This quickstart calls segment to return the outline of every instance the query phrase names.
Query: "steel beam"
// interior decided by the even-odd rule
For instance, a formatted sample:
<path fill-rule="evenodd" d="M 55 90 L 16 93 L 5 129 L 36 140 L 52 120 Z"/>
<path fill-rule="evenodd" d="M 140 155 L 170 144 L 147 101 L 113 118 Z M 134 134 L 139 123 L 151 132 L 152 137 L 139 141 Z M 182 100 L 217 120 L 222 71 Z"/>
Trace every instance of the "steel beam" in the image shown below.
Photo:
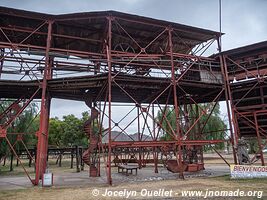
<path fill-rule="evenodd" d="M 48 135 L 48 130 L 50 103 L 51 99 L 48 94 L 47 87 L 47 80 L 51 79 L 50 67 L 49 49 L 50 51 L 52 36 L 51 38 L 52 31 L 52 27 L 53 21 L 48 21 L 48 31 L 47 36 L 46 51 L 45 64 L 45 68 L 42 82 L 41 86 L 42 90 L 41 107 L 40 116 L 40 125 L 39 130 L 37 133 L 38 140 L 37 147 L 37 152 L 35 171 L 35 185 L 38 185 L 40 180 L 45 172 L 47 165 L 47 161 L 46 157 L 47 157 Z"/>
<path fill-rule="evenodd" d="M 236 129 L 237 123 L 235 119 L 231 119 L 235 117 L 233 110 L 235 108 L 230 106 L 234 104 L 233 103 L 231 100 L 231 95 L 229 83 L 229 78 L 227 68 L 227 64 L 225 59 L 221 53 L 221 47 L 220 38 L 217 38 L 217 42 L 220 55 L 219 60 L 220 58 L 221 72 L 223 76 L 224 86 L 225 95 L 225 99 L 227 110 L 228 119 L 230 132 L 231 137 L 231 141 L 233 152 L 234 163 L 237 164 L 236 144 L 238 138 L 237 135 L 237 127 Z M 234 130 L 233 132 L 233 128 L 234 126 Z"/>
<path fill-rule="evenodd" d="M 263 147 L 262 143 L 262 139 L 259 131 L 259 127 L 258 123 L 257 114 L 255 113 L 253 113 L 255 124 L 256 131 L 258 144 L 260 157 L 262 166 L 265 166 L 263 151 L 262 152 L 263 148 L 261 147 Z"/>
<path fill-rule="evenodd" d="M 177 96 L 177 91 L 176 85 L 178 81 L 176 81 L 174 65 L 173 51 L 172 34 L 173 29 L 170 26 L 168 30 L 169 39 L 168 37 L 170 53 L 171 63 L 171 67 L 172 81 L 173 87 L 174 105 L 176 119 L 175 124 L 176 122 L 176 138 L 174 139 L 178 140 L 178 151 L 177 162 L 180 170 L 179 175 L 180 178 L 184 179 L 183 168 L 182 158 L 181 139 L 182 137 L 180 128 L 179 115 L 179 108 Z"/>
<path fill-rule="evenodd" d="M 106 49 L 108 65 L 108 129 L 108 142 L 109 140 L 108 147 L 108 161 L 107 166 L 107 178 L 108 184 L 112 184 L 111 165 L 111 159 L 112 147 L 111 149 L 112 143 L 111 126 L 112 112 L 112 108 L 111 104 L 112 100 L 112 62 L 111 54 L 112 46 L 112 18 L 110 15 L 108 18 L 107 16 L 108 24 L 108 29 L 107 42 Z"/>

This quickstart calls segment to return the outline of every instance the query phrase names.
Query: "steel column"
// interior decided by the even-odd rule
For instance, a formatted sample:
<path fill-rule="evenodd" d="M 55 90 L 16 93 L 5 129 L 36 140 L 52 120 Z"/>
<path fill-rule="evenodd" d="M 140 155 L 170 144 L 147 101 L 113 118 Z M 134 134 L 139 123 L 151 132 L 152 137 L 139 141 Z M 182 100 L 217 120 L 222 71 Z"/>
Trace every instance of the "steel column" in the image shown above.
<path fill-rule="evenodd" d="M 53 22 L 52 21 L 48 21 L 48 29 L 47 38 L 46 49 L 45 68 L 41 87 L 42 89 L 41 109 L 40 116 L 40 125 L 39 130 L 37 133 L 38 141 L 37 145 L 37 149 L 36 156 L 37 154 L 36 162 L 35 183 L 33 184 L 38 185 L 40 179 L 45 172 L 47 162 L 46 158 L 47 154 L 48 130 L 49 116 L 50 103 L 50 99 L 47 93 L 47 79 L 49 79 L 50 70 L 49 69 L 50 65 L 49 52 L 51 44 L 52 34 L 52 26 Z"/>
<path fill-rule="evenodd" d="M 0 50 L 0 80 L 1 78 L 2 72 L 4 61 L 4 50 L 2 47 Z"/>
<path fill-rule="evenodd" d="M 111 55 L 112 45 L 112 39 L 111 41 L 112 33 L 112 17 L 110 16 L 107 18 L 108 22 L 108 33 L 107 37 L 108 41 L 106 48 L 107 57 L 108 65 L 108 159 L 107 168 L 108 166 L 107 174 L 107 178 L 108 184 L 112 185 L 111 168 L 111 156 L 112 150 L 111 145 L 112 140 L 111 129 L 111 116 L 112 118 L 111 111 L 112 92 L 112 73 L 111 75 L 112 67 Z"/>
<path fill-rule="evenodd" d="M 220 38 L 217 38 L 218 49 L 220 54 L 220 58 L 219 56 L 221 68 L 221 72 L 223 76 L 224 85 L 225 95 L 225 100 L 227 109 L 227 113 L 228 117 L 229 127 L 231 138 L 231 140 L 233 152 L 234 163 L 237 164 L 236 144 L 237 141 L 235 123 L 234 125 L 235 131 L 233 131 L 233 126 L 232 121 L 233 123 L 235 122 L 231 120 L 233 119 L 231 118 L 235 116 L 231 116 L 231 112 L 232 110 L 232 115 L 234 114 L 233 109 L 233 107 L 232 106 L 230 111 L 230 107 L 229 100 L 231 94 L 230 93 L 229 78 L 228 76 L 227 65 L 223 56 L 221 53 L 221 47 Z"/>
<path fill-rule="evenodd" d="M 263 144 L 262 146 L 262 140 L 260 135 L 258 122 L 257 115 L 255 112 L 253 114 L 254 118 L 256 131 L 258 144 L 259 148 L 260 157 L 262 166 L 265 166 L 264 157 L 262 149 Z"/>
<path fill-rule="evenodd" d="M 178 153 L 177 162 L 180 170 L 179 175 L 179 177 L 184 179 L 183 168 L 182 158 L 181 139 L 181 133 L 179 121 L 179 107 L 177 97 L 177 93 L 175 73 L 174 65 L 173 50 L 172 35 L 172 31 L 173 31 L 171 27 L 168 28 L 168 33 L 169 37 L 168 37 L 170 53 L 171 63 L 171 75 L 173 87 L 174 105 L 176 120 L 176 138 L 174 139 L 178 140 Z"/>

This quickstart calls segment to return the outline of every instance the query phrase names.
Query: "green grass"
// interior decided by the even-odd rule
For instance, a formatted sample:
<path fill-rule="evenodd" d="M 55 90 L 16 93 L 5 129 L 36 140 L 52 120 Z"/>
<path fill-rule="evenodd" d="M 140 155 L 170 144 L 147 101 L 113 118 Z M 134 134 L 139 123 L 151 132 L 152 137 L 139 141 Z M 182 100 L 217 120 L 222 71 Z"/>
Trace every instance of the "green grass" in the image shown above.
<path fill-rule="evenodd" d="M 219 180 L 224 181 L 228 181 L 242 183 L 253 183 L 257 182 L 266 183 L 267 185 L 267 178 L 249 178 L 235 179 L 231 179 L 230 175 L 222 175 L 224 176 L 213 177 L 209 177 L 209 179 Z"/>
<path fill-rule="evenodd" d="M 16 193 L 23 192 L 26 190 L 24 189 L 14 189 L 10 190 L 0 190 L 0 196 L 6 196 L 6 197 L 15 195 Z"/>
<path fill-rule="evenodd" d="M 76 164 L 74 159 L 73 167 L 71 170 L 70 166 L 70 160 L 68 159 L 63 159 L 61 163 L 61 167 L 58 166 L 58 164 L 56 164 L 56 159 L 50 159 L 48 163 L 49 169 L 53 172 L 71 172 L 76 173 Z M 10 172 L 10 161 L 7 161 L 6 165 L 4 166 L 0 165 L 0 177 L 3 176 L 24 176 L 25 174 L 25 173 L 21 165 L 19 163 L 19 166 L 16 166 L 16 162 L 13 162 L 13 171 Z M 28 163 L 27 160 L 22 160 L 23 164 L 27 171 L 30 175 L 34 175 L 34 165 L 31 166 L 33 167 L 28 167 Z M 85 167 L 86 169 L 86 166 Z"/>

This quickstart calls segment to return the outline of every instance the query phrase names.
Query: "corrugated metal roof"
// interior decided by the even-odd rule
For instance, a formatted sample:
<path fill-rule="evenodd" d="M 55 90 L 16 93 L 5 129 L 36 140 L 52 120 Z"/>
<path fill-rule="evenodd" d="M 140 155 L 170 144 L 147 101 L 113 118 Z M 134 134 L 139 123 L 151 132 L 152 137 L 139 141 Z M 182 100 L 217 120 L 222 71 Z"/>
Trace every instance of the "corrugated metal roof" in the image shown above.
<path fill-rule="evenodd" d="M 53 48 L 66 49 L 89 52 L 101 53 L 103 49 L 103 41 L 107 35 L 103 34 L 107 31 L 107 21 L 106 17 L 111 16 L 115 18 L 113 25 L 112 34 L 113 48 L 115 48 L 117 43 L 121 44 L 125 43 L 130 46 L 133 51 L 138 51 L 139 47 L 133 42 L 123 30 L 124 29 L 130 35 L 143 47 L 147 45 L 159 34 L 167 27 L 171 26 L 173 30 L 173 43 L 174 51 L 178 53 L 188 53 L 192 48 L 201 43 L 217 37 L 221 34 L 218 32 L 208 30 L 171 22 L 135 15 L 114 11 L 87 12 L 79 13 L 54 15 L 21 10 L 3 7 L 0 7 L 0 25 L 5 27 L 26 29 L 32 31 L 45 20 L 53 20 Z M 47 27 L 45 26 L 39 30 L 40 34 L 27 40 L 27 44 L 41 46 L 45 46 L 46 42 Z M 156 53 L 162 52 L 166 43 L 167 31 L 153 43 L 146 51 Z M 6 33 L 10 39 L 19 41 L 29 34 L 22 31 L 6 30 Z M 69 38 L 57 36 L 62 35 L 84 38 L 86 40 L 74 40 Z M 0 40 L 5 41 L 4 35 L 0 35 Z"/>
<path fill-rule="evenodd" d="M 255 55 L 257 56 L 261 54 L 267 54 L 267 41 L 263 41 L 261 42 L 260 42 L 244 46 L 232 49 L 222 52 L 223 54 L 228 56 L 232 58 L 233 59 L 241 59 L 245 57 L 255 56 Z"/>

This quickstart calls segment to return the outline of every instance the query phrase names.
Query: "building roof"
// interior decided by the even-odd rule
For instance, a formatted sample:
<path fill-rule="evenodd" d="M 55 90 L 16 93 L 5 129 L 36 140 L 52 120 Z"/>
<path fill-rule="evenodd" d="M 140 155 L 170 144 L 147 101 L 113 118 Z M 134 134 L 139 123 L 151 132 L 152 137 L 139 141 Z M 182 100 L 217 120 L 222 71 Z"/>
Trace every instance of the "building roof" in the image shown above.
<path fill-rule="evenodd" d="M 111 15 L 114 19 L 112 29 L 112 37 L 113 47 L 116 51 L 116 44 L 126 43 L 131 47 L 132 51 L 138 52 L 139 47 L 132 40 L 129 35 L 142 47 L 145 47 L 167 27 L 173 28 L 173 44 L 174 52 L 181 53 L 187 53 L 195 46 L 204 42 L 220 36 L 219 32 L 212 31 L 204 29 L 166 21 L 135 15 L 114 11 L 85 12 L 81 13 L 63 14 L 56 15 L 40 13 L 3 7 L 0 7 L 0 24 L 4 31 L 11 41 L 21 41 L 45 21 L 50 20 L 54 21 L 52 29 L 52 35 L 53 39 L 52 46 L 55 49 L 63 49 L 68 50 L 101 53 L 103 49 L 103 42 L 107 37 L 107 17 Z M 47 35 L 47 26 L 43 26 L 24 42 L 29 45 L 45 46 Z M 155 53 L 163 51 L 161 44 L 166 44 L 166 40 L 168 33 L 167 31 L 153 43 L 146 51 Z M 3 34 L 0 34 L 0 41 L 7 41 Z"/>
<path fill-rule="evenodd" d="M 249 57 L 258 56 L 262 54 L 267 54 L 267 41 L 264 41 L 260 42 L 244 46 L 232 49 L 222 52 L 225 55 L 235 60 L 236 59 L 241 59 Z"/>

